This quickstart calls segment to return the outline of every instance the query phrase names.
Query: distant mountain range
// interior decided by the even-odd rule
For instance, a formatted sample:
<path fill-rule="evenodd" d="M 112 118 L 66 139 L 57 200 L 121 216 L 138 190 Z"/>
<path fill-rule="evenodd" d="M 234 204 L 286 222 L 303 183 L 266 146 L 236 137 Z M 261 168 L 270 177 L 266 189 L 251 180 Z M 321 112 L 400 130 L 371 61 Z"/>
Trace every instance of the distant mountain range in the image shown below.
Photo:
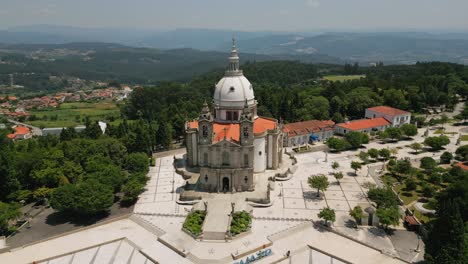
<path fill-rule="evenodd" d="M 62 44 L 0 44 L 0 75 L 5 75 L 12 72 L 35 73 L 50 75 L 68 75 L 93 80 L 114 80 L 128 83 L 149 84 L 167 80 L 176 80 L 185 81 L 190 79 L 194 76 L 200 75 L 216 69 L 221 70 L 227 66 L 229 51 L 202 51 L 188 48 L 165 50 L 152 48 L 130 47 L 119 44 L 98 42 L 99 43 L 83 42 Z M 339 59 L 325 55 L 313 54 L 304 56 L 272 54 L 273 55 L 245 53 L 241 54 L 241 63 L 281 60 L 291 60 L 318 63 L 338 64 L 343 63 Z"/>
<path fill-rule="evenodd" d="M 162 49 L 178 49 L 187 48 L 205 51 L 220 51 L 225 52 L 230 48 L 233 32 L 236 37 L 239 49 L 243 53 L 249 53 L 299 58 L 304 61 L 325 62 L 353 62 L 368 63 L 382 61 L 387 64 L 410 64 L 419 61 L 445 61 L 468 64 L 468 33 L 455 33 L 433 34 L 421 32 L 350 33 L 335 32 L 331 33 L 295 33 L 266 31 L 252 32 L 235 32 L 227 30 L 192 29 L 180 29 L 168 31 L 141 30 L 127 29 L 89 29 L 72 27 L 43 25 L 11 28 L 0 32 L 0 43 L 15 44 L 62 44 L 72 42 L 97 42 L 116 43 L 136 47 L 148 47 Z"/>

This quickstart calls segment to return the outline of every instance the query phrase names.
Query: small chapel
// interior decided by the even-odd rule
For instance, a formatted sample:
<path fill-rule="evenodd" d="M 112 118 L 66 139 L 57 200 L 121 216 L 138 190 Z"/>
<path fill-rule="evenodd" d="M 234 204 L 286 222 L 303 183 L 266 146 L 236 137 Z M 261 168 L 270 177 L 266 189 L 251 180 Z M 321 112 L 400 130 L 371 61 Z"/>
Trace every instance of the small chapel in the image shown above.
<path fill-rule="evenodd" d="M 229 59 L 229 64 L 224 76 L 216 85 L 213 97 L 212 109 L 205 103 L 199 116 L 196 120 L 186 123 L 186 131 L 187 165 L 191 167 L 198 167 L 200 174 L 197 185 L 200 190 L 212 192 L 234 192 L 251 191 L 255 190 L 254 174 L 262 173 L 269 169 L 277 169 L 282 161 L 283 138 L 281 125 L 276 119 L 257 116 L 257 101 L 255 100 L 253 87 L 243 73 L 239 66 L 239 58 L 234 39 Z"/>

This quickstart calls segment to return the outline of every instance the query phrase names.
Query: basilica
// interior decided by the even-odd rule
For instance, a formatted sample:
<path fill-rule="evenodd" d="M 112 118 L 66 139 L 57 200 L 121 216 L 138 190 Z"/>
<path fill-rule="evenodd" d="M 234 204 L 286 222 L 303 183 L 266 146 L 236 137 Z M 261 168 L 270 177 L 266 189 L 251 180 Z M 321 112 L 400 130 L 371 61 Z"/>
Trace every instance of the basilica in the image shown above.
<path fill-rule="evenodd" d="M 216 85 L 213 97 L 213 110 L 205 103 L 199 116 L 196 120 L 186 123 L 187 164 L 191 167 L 198 167 L 200 172 L 197 187 L 201 190 L 213 192 L 230 192 L 251 191 L 255 190 L 254 174 L 261 173 L 268 169 L 277 169 L 282 161 L 282 148 L 283 143 L 282 126 L 276 119 L 257 116 L 257 101 L 255 100 L 253 87 L 239 67 L 239 59 L 234 40 L 229 59 L 229 64 L 224 76 Z"/>

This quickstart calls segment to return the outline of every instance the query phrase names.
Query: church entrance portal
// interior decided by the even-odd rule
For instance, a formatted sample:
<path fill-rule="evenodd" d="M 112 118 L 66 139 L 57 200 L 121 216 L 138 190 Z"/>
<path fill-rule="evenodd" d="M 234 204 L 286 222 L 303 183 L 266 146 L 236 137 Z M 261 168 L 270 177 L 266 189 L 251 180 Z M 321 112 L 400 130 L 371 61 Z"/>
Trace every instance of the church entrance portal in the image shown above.
<path fill-rule="evenodd" d="M 229 191 L 229 179 L 228 177 L 224 177 L 222 181 L 222 191 L 225 192 Z"/>

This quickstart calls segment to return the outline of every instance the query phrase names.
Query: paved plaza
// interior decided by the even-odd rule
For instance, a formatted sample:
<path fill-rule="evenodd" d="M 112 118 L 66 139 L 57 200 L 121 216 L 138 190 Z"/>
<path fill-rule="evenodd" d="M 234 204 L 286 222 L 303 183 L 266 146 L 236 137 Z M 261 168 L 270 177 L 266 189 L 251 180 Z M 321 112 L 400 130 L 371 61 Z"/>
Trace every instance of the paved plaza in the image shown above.
<path fill-rule="evenodd" d="M 366 193 L 368 184 L 380 184 L 375 181 L 381 167 L 381 163 L 365 166 L 355 174 L 350 167 L 350 162 L 357 159 L 358 150 L 326 155 L 324 152 L 313 152 L 294 155 L 298 161 L 296 170 L 292 178 L 286 181 L 275 181 L 270 194 L 272 204 L 268 207 L 253 207 L 252 231 L 229 242 L 213 242 L 196 240 L 181 230 L 185 217 L 193 206 L 177 203 L 186 180 L 176 173 L 173 165 L 174 157 L 182 158 L 184 154 L 183 150 L 172 152 L 170 156 L 158 157 L 155 167 L 151 167 L 148 174 L 150 178 L 146 189 L 135 206 L 133 215 L 129 218 L 115 220 L 41 242 L 0 254 L 0 263 L 30 263 L 34 261 L 45 263 L 76 263 L 81 259 L 91 259 L 80 263 L 96 263 L 93 259 L 115 260 L 116 258 L 125 259 L 124 263 L 150 263 L 154 261 L 161 263 L 235 263 L 263 248 L 271 250 L 272 254 L 256 262 L 261 263 L 307 263 L 312 259 L 313 263 L 339 263 L 344 260 L 354 263 L 403 263 L 398 257 L 402 257 L 408 261 L 417 261 L 422 259 L 423 253 L 413 252 L 418 242 L 411 233 L 397 229 L 398 235 L 389 238 L 381 229 L 373 227 L 352 228 L 352 220 L 347 212 L 356 205 L 369 203 Z M 407 146 L 413 142 L 422 142 L 424 130 L 420 130 L 414 140 L 382 145 L 377 142 L 371 142 L 366 148 L 398 148 L 397 158 L 407 157 L 413 151 Z M 314 225 L 310 220 L 318 220 L 318 211 L 327 206 L 336 211 L 336 221 L 333 226 L 334 232 L 322 229 Z M 310 188 L 307 183 L 308 176 L 324 174 L 330 182 L 329 187 L 317 197 L 317 190 Z M 207 200 L 218 199 L 226 202 L 242 198 L 242 194 L 220 194 L 212 193 L 204 196 Z M 344 177 L 339 184 L 332 175 L 331 163 L 335 161 L 341 166 L 336 170 L 343 172 Z M 439 157 L 442 151 L 434 153 L 428 152 L 410 156 L 416 165 L 422 156 Z M 451 142 L 445 149 L 453 151 L 457 148 L 456 143 L 459 135 L 449 135 Z M 459 128 L 448 127 L 447 132 L 457 132 Z M 285 257 L 287 251 L 290 251 L 290 259 Z M 257 182 L 266 178 L 256 177 Z M 430 136 L 434 135 L 434 130 L 430 130 Z"/>

